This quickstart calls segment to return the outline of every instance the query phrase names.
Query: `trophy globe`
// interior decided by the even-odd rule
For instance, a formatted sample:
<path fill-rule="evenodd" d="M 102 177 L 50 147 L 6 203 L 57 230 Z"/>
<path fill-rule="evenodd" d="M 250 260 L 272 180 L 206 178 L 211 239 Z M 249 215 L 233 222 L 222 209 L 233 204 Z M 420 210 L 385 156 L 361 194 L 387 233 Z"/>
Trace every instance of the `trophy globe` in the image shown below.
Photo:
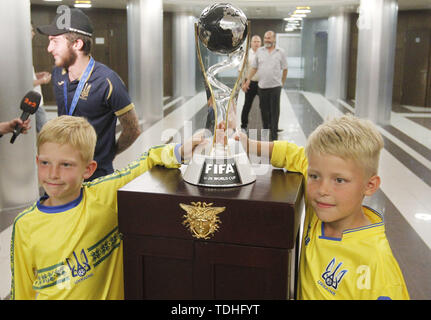
<path fill-rule="evenodd" d="M 210 94 L 209 105 L 213 108 L 214 116 L 213 140 L 211 150 L 206 154 L 195 153 L 183 175 L 184 180 L 191 184 L 210 187 L 235 187 L 245 185 L 255 181 L 256 177 L 248 158 L 240 143 L 229 138 L 229 133 L 236 129 L 236 103 L 243 74 L 248 55 L 249 41 L 249 23 L 244 13 L 239 9 L 227 3 L 216 3 L 209 6 L 203 10 L 195 27 L 195 35 L 197 55 L 207 90 Z M 199 40 L 205 48 L 218 55 L 225 56 L 224 60 L 205 69 L 200 51 Z M 229 69 L 238 69 L 241 63 L 240 72 L 232 89 L 215 77 L 219 72 Z"/>
<path fill-rule="evenodd" d="M 246 39 L 248 30 L 247 19 L 243 12 L 229 4 L 217 3 L 206 8 L 202 12 L 198 22 L 198 32 L 199 38 L 205 47 L 212 52 L 222 54 L 229 54 L 239 49 Z"/>

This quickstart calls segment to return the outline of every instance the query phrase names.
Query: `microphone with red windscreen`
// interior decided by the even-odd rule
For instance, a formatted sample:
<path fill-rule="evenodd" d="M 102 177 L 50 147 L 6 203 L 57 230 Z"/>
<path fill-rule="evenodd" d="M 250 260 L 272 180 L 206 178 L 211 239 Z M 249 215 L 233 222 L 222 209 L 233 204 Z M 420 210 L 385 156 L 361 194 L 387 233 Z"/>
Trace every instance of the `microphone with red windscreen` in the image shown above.
<path fill-rule="evenodd" d="M 23 121 L 27 120 L 30 115 L 35 113 L 37 110 L 39 106 L 41 100 L 41 96 L 38 92 L 34 91 L 29 91 L 23 98 L 21 102 L 20 108 L 22 111 L 22 113 L 20 117 L 22 121 Z M 11 137 L 10 143 L 14 143 L 15 140 L 17 136 L 21 133 L 23 128 L 18 124 L 17 124 L 14 129 L 12 139 Z"/>

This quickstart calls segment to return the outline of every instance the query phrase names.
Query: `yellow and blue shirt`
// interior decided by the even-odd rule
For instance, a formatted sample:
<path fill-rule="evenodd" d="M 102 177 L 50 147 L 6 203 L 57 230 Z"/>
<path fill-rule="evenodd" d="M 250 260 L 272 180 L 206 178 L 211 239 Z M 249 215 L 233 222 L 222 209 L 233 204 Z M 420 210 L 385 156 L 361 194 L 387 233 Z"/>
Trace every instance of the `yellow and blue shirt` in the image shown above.
<path fill-rule="evenodd" d="M 107 174 L 113 173 L 113 160 L 115 156 L 115 134 L 117 119 L 118 117 L 134 108 L 126 88 L 120 77 L 112 70 L 105 65 L 96 61 L 92 69 L 80 95 L 75 109 L 72 115 L 86 118 L 93 126 L 96 132 L 98 138 L 95 150 L 94 160 L 98 163 L 98 169 L 104 169 Z M 52 80 L 59 116 L 68 114 L 75 93 L 80 79 L 77 79 L 71 82 L 68 79 L 68 72 L 63 68 L 55 67 L 52 72 Z M 67 109 L 65 105 L 64 87 L 66 83 L 67 87 Z"/>
<path fill-rule="evenodd" d="M 400 269 L 387 240 L 382 216 L 377 212 L 364 206 L 363 211 L 370 221 L 370 225 L 353 229 L 344 230 L 342 238 L 332 238 L 324 235 L 324 222 L 319 219 L 311 205 L 306 198 L 305 203 L 306 210 L 301 248 L 298 289 L 297 295 L 299 299 L 309 300 L 344 299 L 353 300 L 400 299 L 409 299 L 409 295 Z M 284 168 L 289 171 L 301 172 L 307 180 L 308 161 L 303 148 L 291 143 L 283 141 L 275 141 L 271 161 L 272 165 Z"/>
<path fill-rule="evenodd" d="M 11 266 L 12 276 L 11 299 L 124 299 L 123 276 L 123 256 L 122 237 L 118 227 L 117 202 L 117 190 L 155 165 L 163 165 L 170 168 L 176 168 L 180 166 L 174 153 L 174 145 L 153 147 L 125 169 L 83 184 L 80 196 L 73 201 L 64 205 L 49 207 L 43 205 L 44 197 L 16 217 L 13 226 L 11 246 Z"/>

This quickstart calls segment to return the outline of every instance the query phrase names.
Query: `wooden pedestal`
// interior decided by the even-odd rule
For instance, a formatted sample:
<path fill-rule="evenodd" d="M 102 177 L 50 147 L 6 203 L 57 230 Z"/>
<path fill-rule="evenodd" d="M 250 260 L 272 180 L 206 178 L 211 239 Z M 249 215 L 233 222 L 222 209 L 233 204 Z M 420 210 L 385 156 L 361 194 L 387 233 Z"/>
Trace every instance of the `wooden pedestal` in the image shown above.
<path fill-rule="evenodd" d="M 266 175 L 257 175 L 256 182 L 242 187 L 221 189 L 197 187 L 184 182 L 180 170 L 155 167 L 118 191 L 119 227 L 124 236 L 124 263 L 125 299 L 294 299 L 297 258 L 297 247 L 302 208 L 303 178 L 301 174 L 288 172 L 268 166 Z M 192 202 L 212 203 L 212 207 L 225 207 L 224 211 L 218 214 L 218 230 L 207 239 L 197 239 L 183 222 L 187 213 L 180 207 L 180 203 L 191 205 Z"/>

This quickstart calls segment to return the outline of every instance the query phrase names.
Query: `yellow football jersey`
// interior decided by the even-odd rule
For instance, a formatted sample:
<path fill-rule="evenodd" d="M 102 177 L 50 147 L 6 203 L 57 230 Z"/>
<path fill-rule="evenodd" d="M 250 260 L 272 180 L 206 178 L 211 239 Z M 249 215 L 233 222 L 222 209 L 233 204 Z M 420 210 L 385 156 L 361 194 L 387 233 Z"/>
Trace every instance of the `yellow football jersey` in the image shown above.
<path fill-rule="evenodd" d="M 297 298 L 307 300 L 336 299 L 410 299 L 402 273 L 393 255 L 385 234 L 384 223 L 381 215 L 373 210 L 364 206 L 363 211 L 372 224 L 359 228 L 344 230 L 342 238 L 336 238 L 326 237 L 324 233 L 324 223 L 316 215 L 311 205 L 306 198 L 305 203 L 306 209 L 301 249 Z M 307 172 L 308 162 L 303 148 L 291 143 L 283 141 L 275 141 L 271 162 L 275 167 L 282 167 L 290 171 L 301 172 L 307 181 Z"/>
<path fill-rule="evenodd" d="M 118 227 L 117 202 L 117 190 L 155 165 L 162 165 L 177 169 L 180 165 L 175 158 L 173 145 L 153 147 L 129 166 L 112 174 L 83 184 L 80 196 L 68 204 L 52 207 L 45 206 L 39 201 L 16 217 L 13 227 L 11 247 L 11 266 L 12 276 L 11 299 L 124 299 L 123 276 L 123 256 L 122 237 Z"/>

